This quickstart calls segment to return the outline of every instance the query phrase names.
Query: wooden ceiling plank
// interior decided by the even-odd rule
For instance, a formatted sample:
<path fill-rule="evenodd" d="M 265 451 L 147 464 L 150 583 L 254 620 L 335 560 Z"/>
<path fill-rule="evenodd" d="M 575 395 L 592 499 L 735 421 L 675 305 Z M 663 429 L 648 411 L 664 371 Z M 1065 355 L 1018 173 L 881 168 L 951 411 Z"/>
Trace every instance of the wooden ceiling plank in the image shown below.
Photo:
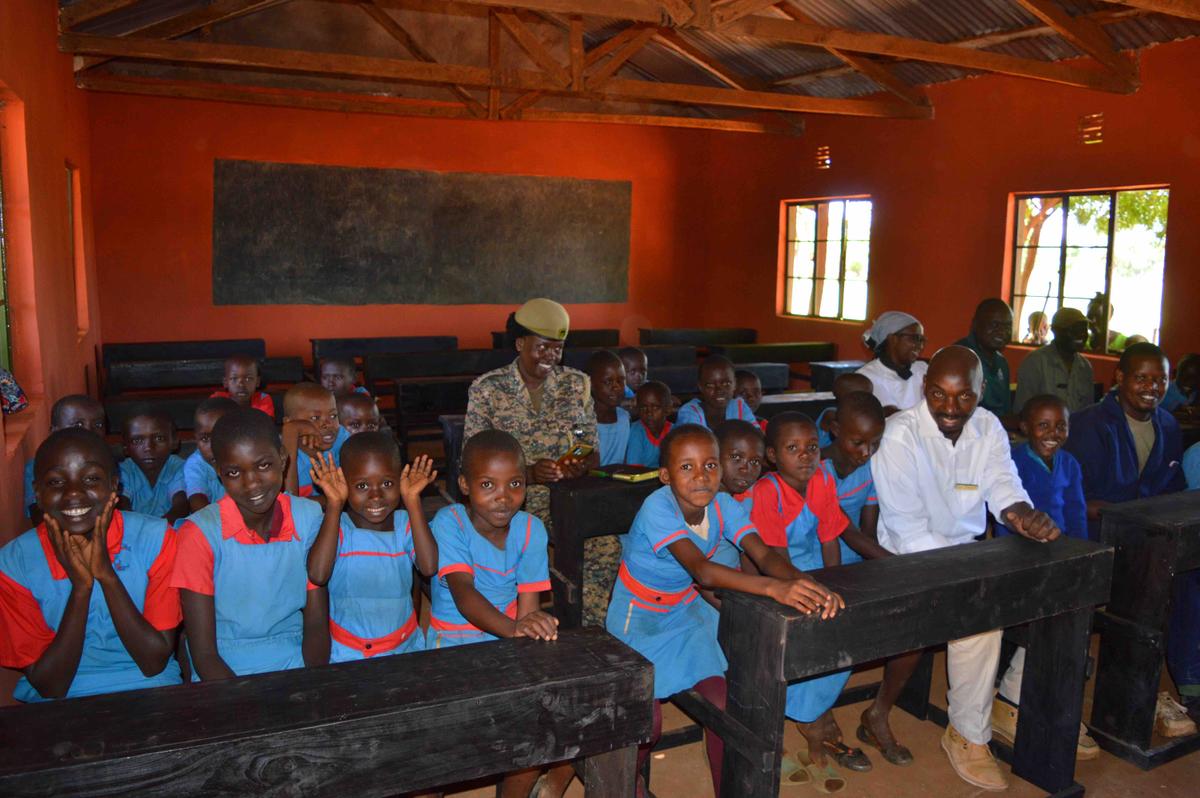
<path fill-rule="evenodd" d="M 576 15 L 570 18 L 568 35 L 570 59 L 571 86 L 574 91 L 580 91 L 583 87 L 583 80 L 585 52 L 584 45 L 584 27 L 582 18 Z"/>
<path fill-rule="evenodd" d="M 150 40 L 66 34 L 59 37 L 59 46 L 64 52 L 176 63 L 217 65 L 276 71 L 438 84 L 453 84 L 490 88 L 495 84 L 488 68 L 362 56 L 201 42 Z M 517 91 L 542 91 L 559 95 L 669 102 L 806 113 L 925 119 L 932 117 L 932 110 L 885 100 L 835 99 L 612 78 L 598 91 L 578 95 L 542 72 L 506 70 L 499 75 L 502 89 Z"/>
<path fill-rule="evenodd" d="M 662 21 L 662 9 L 657 0 L 455 0 L 461 4 L 484 6 L 503 10 L 520 9 L 569 15 L 576 14 L 588 17 L 598 17 L 658 24 Z"/>
<path fill-rule="evenodd" d="M 530 57 L 532 61 L 561 85 L 565 86 L 571 83 L 570 75 L 547 49 L 528 26 L 513 13 L 504 11 L 496 11 L 495 15 L 502 26 L 523 51 Z"/>
<path fill-rule="evenodd" d="M 1022 6 L 1082 52 L 1094 58 L 1104 66 L 1136 86 L 1137 72 L 1135 64 L 1117 50 L 1112 41 L 1100 26 L 1084 17 L 1073 17 L 1052 0 L 1017 0 Z"/>
<path fill-rule="evenodd" d="M 688 41 L 678 32 L 668 28 L 660 28 L 655 35 L 655 43 L 669 50 L 690 63 L 733 88 L 741 89 L 764 88 L 751 78 L 740 75 L 719 61 L 708 56 Z"/>
<path fill-rule="evenodd" d="M 75 26 L 92 19 L 112 13 L 133 5 L 140 0 L 81 0 L 80 2 L 70 5 L 59 10 L 59 19 L 60 31 L 65 32 Z"/>
<path fill-rule="evenodd" d="M 647 26 L 641 29 L 632 39 L 616 52 L 601 66 L 593 71 L 588 77 L 586 83 L 586 90 L 593 91 L 600 88 L 606 82 L 631 58 L 644 47 L 653 37 L 656 31 L 654 27 Z"/>
<path fill-rule="evenodd" d="M 762 17 L 749 17 L 737 21 L 725 29 L 725 33 L 769 41 L 782 42 L 861 53 L 890 56 L 902 59 L 924 61 L 1116 93 L 1128 93 L 1132 90 L 1126 82 L 1110 73 L 1084 69 L 1070 65 L 1015 57 L 997 53 L 909 38 L 831 28 L 794 21 Z"/>
<path fill-rule="evenodd" d="M 559 121 L 610 124 L 643 125 L 692 129 L 701 129 L 753 133 L 770 133 L 795 136 L 802 132 L 784 125 L 758 121 L 711 118 L 679 117 L 660 115 L 641 115 L 548 111 L 537 109 L 524 111 L 521 118 L 525 121 Z"/>
<path fill-rule="evenodd" d="M 1200 21 L 1200 0 L 1101 0 L 1110 3 L 1118 3 L 1148 11 L 1193 20 Z"/>
<path fill-rule="evenodd" d="M 416 41 L 408 31 L 394 18 L 370 0 L 363 0 L 357 5 L 386 32 L 411 54 L 415 58 L 426 63 L 437 63 L 436 59 Z M 462 85 L 452 85 L 447 89 L 457 97 L 474 116 L 487 119 L 488 109 L 482 104 Z"/>
<path fill-rule="evenodd" d="M 659 0 L 659 4 L 662 9 L 676 26 L 683 26 L 692 20 L 695 15 L 693 8 L 687 0 Z"/>
<path fill-rule="evenodd" d="M 711 9 L 713 30 L 719 30 L 738 20 L 767 9 L 778 4 L 782 0 L 736 0 Z"/>

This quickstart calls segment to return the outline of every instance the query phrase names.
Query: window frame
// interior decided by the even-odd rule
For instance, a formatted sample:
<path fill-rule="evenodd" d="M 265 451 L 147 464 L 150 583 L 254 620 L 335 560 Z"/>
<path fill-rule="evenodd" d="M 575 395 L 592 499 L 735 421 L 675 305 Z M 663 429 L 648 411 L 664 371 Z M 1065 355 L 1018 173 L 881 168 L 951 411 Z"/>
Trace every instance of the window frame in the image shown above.
<path fill-rule="evenodd" d="M 870 280 L 871 240 L 874 221 L 875 201 L 869 193 L 811 198 L 783 199 L 780 204 L 780 243 L 777 312 L 779 317 L 861 325 L 870 315 Z M 815 209 L 814 225 L 818 225 L 813 234 L 815 260 L 816 244 L 822 241 L 818 236 L 821 206 L 839 202 L 845 203 L 862 201 L 871 202 L 871 226 L 867 234 L 867 278 L 864 282 L 867 288 L 867 304 L 863 319 L 846 318 L 845 313 L 846 263 L 848 243 L 849 214 L 843 210 L 841 222 L 839 265 L 839 275 L 836 279 L 838 294 L 838 311 L 836 316 L 821 315 L 817 312 L 816 291 L 817 275 L 815 262 L 812 280 L 814 289 L 811 301 L 812 313 L 802 314 L 789 311 L 793 277 L 791 272 L 792 246 L 795 240 L 791 236 L 791 215 L 794 208 L 806 206 Z"/>

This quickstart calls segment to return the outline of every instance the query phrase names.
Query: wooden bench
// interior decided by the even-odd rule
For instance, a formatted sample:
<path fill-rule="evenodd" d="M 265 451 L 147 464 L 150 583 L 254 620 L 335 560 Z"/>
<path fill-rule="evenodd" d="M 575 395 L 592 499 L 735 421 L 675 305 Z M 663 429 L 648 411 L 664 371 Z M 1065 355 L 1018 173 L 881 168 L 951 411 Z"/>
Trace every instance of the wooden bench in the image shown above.
<path fill-rule="evenodd" d="M 616 348 L 620 346 L 620 333 L 618 329 L 600 328 L 596 329 L 571 329 L 564 344 L 568 348 L 588 347 L 595 348 Z M 493 348 L 506 350 L 510 352 L 514 349 L 509 342 L 505 331 L 493 331 L 491 335 Z"/>
<path fill-rule="evenodd" d="M 197 407 L 210 393 L 206 392 L 188 392 L 181 394 L 169 394 L 148 398 L 144 396 L 120 396 L 106 397 L 103 402 L 110 433 L 119 434 L 126 419 L 141 408 L 148 406 L 167 414 L 178 430 L 194 430 L 194 414 Z M 277 420 L 282 420 L 282 401 L 283 391 L 268 391 L 274 402 Z"/>
<path fill-rule="evenodd" d="M 647 355 L 647 362 L 650 370 L 666 367 L 684 367 L 690 369 L 695 374 L 697 359 L 697 349 L 693 346 L 683 346 L 657 345 L 653 346 L 639 347 Z M 562 361 L 563 365 L 580 370 L 584 369 L 589 358 L 599 349 L 608 349 L 615 352 L 615 348 L 609 347 L 581 347 L 564 349 Z"/>
<path fill-rule="evenodd" d="M 454 350 L 458 348 L 458 340 L 456 336 L 401 336 L 397 337 L 322 338 L 310 339 L 314 370 L 318 368 L 321 360 L 327 358 L 346 358 L 359 361 L 369 354 L 403 353 Z"/>
<path fill-rule="evenodd" d="M 673 394 L 685 396 L 698 394 L 698 367 L 694 365 L 682 366 L 663 366 L 657 367 L 652 365 L 648 371 L 648 379 L 661 381 L 668 385 Z M 739 363 L 738 368 L 750 371 L 759 376 L 765 394 L 788 390 L 790 383 L 790 373 L 786 363 Z"/>
<path fill-rule="evenodd" d="M 220 388 L 224 379 L 224 359 L 196 359 L 113 361 L 109 366 L 105 388 L 108 396 L 133 392 L 185 388 Z M 258 358 L 261 384 L 294 384 L 305 379 L 301 357 L 288 357 Z"/>
<path fill-rule="evenodd" d="M 1104 611 L 1096 614 L 1096 625 L 1101 635 L 1090 729 L 1099 746 L 1147 770 L 1200 749 L 1200 734 L 1162 740 L 1153 736 L 1156 700 L 1160 686 L 1175 576 L 1200 567 L 1200 492 L 1187 492 L 1108 506 L 1102 510 L 1102 538 L 1116 548 L 1111 599 Z"/>
<path fill-rule="evenodd" d="M 832 391 L 834 382 L 840 374 L 852 373 L 863 367 L 866 363 L 861 360 L 838 360 L 836 361 L 814 361 L 807 364 L 809 369 L 811 386 L 813 391 Z"/>
<path fill-rule="evenodd" d="M 106 343 L 101 346 L 102 363 L 106 371 L 112 363 L 120 361 L 200 359 L 223 359 L 235 355 L 244 355 L 260 358 L 266 357 L 266 346 L 263 338 L 251 339 L 234 339 L 117 343 Z"/>
<path fill-rule="evenodd" d="M 438 421 L 442 430 L 442 439 L 445 464 L 443 471 L 447 494 L 456 501 L 461 500 L 461 492 L 458 486 L 458 477 L 461 472 L 461 453 L 464 442 L 465 415 L 460 414 L 438 415 Z"/>
<path fill-rule="evenodd" d="M 757 330 L 749 328 L 639 328 L 639 342 L 644 345 L 658 344 L 688 345 L 706 348 L 716 345 L 751 344 L 757 342 Z"/>
<path fill-rule="evenodd" d="M 209 796 L 316 795 L 379 798 L 575 759 L 589 797 L 633 798 L 637 745 L 649 739 L 652 721 L 653 666 L 633 651 L 601 630 L 563 631 L 555 644 L 514 639 L 250 677 L 0 709 L 0 794 L 7 796 Z"/>
<path fill-rule="evenodd" d="M 676 698 L 683 708 L 721 734 L 725 742 L 723 794 L 758 798 L 778 795 L 787 683 L 998 628 L 1027 624 L 1027 647 L 1013 773 L 1054 795 L 1082 795 L 1083 788 L 1074 783 L 1075 755 L 1081 712 L 1092 608 L 1108 600 L 1114 550 L 1099 544 L 1069 538 L 1042 545 L 1016 536 L 817 571 L 812 576 L 845 597 L 847 608 L 835 618 L 821 622 L 762 597 L 725 591 L 722 603 L 719 638 L 729 661 L 727 711 L 720 712 L 695 693 Z"/>
<path fill-rule="evenodd" d="M 818 416 L 823 410 L 836 404 L 836 400 L 831 392 L 790 392 L 764 396 L 756 415 L 762 418 L 768 419 L 782 412 L 803 412 L 815 421 Z"/>
<path fill-rule="evenodd" d="M 781 343 L 719 344 L 710 347 L 711 353 L 723 355 L 738 365 L 745 363 L 774 362 L 790 364 L 832 359 L 836 353 L 836 345 L 828 342 L 791 342 Z"/>

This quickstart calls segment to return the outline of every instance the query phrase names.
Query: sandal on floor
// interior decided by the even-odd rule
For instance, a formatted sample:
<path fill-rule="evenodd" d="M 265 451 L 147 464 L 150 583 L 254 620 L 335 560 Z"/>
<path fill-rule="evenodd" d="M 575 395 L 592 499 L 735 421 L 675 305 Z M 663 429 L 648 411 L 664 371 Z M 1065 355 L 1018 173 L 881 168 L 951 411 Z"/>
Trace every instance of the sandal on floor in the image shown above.
<path fill-rule="evenodd" d="M 851 748 L 841 741 L 823 740 L 822 746 L 826 754 L 830 756 L 842 767 L 855 772 L 869 772 L 872 768 L 872 763 L 865 753 L 859 748 Z"/>
<path fill-rule="evenodd" d="M 804 786 L 812 783 L 812 776 L 806 768 L 806 763 L 794 756 L 783 756 L 781 763 L 780 782 L 781 786 Z"/>
<path fill-rule="evenodd" d="M 830 764 L 820 765 L 808 761 L 804 766 L 812 781 L 813 786 L 819 793 L 826 794 L 838 793 L 846 787 L 846 780 Z"/>
<path fill-rule="evenodd" d="M 897 766 L 908 766 L 914 761 L 911 751 L 906 747 L 893 740 L 890 744 L 884 745 L 875 735 L 866 723 L 860 723 L 857 730 L 856 736 L 862 742 L 878 749 L 886 761 Z"/>

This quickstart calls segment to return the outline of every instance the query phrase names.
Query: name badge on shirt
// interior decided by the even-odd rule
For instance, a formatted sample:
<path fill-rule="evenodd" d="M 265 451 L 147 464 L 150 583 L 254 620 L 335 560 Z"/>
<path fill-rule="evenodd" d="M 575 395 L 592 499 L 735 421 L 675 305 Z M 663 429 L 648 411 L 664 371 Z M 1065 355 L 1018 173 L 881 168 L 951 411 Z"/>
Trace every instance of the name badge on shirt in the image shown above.
<path fill-rule="evenodd" d="M 956 491 L 978 491 L 978 484 L 957 482 L 954 487 Z"/>

